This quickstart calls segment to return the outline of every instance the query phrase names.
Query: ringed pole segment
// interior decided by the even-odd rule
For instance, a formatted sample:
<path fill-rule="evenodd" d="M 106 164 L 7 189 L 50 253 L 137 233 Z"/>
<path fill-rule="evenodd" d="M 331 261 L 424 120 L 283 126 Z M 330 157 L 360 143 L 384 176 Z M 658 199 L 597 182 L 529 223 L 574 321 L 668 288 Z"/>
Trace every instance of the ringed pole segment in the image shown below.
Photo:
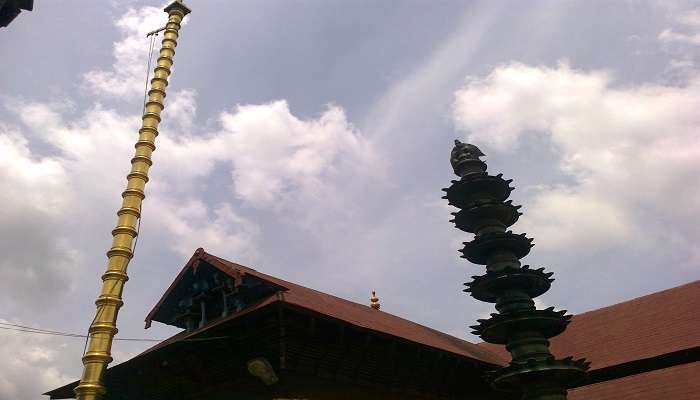
<path fill-rule="evenodd" d="M 96 313 L 89 329 L 87 349 L 82 359 L 84 367 L 79 385 L 75 388 L 76 400 L 99 400 L 106 392 L 103 380 L 104 373 L 112 359 L 111 350 L 113 339 L 117 331 L 116 323 L 119 309 L 123 305 L 122 296 L 124 285 L 128 279 L 127 268 L 130 260 L 133 256 L 133 245 L 138 233 L 138 223 L 141 216 L 141 206 L 145 196 L 145 186 L 148 181 L 148 172 L 152 164 L 151 157 L 156 148 L 155 144 L 165 96 L 181 23 L 185 16 L 190 13 L 190 9 L 178 0 L 167 6 L 164 10 L 168 15 L 168 21 L 164 30 L 164 34 L 142 119 L 142 126 L 139 131 L 139 138 L 135 145 L 135 154 L 131 161 L 132 166 L 127 178 L 127 185 L 122 194 L 122 205 L 117 212 L 118 220 L 116 226 L 112 232 L 113 238 L 111 247 L 107 253 L 108 260 L 106 272 L 102 276 L 103 282 L 101 292 L 96 301 Z"/>

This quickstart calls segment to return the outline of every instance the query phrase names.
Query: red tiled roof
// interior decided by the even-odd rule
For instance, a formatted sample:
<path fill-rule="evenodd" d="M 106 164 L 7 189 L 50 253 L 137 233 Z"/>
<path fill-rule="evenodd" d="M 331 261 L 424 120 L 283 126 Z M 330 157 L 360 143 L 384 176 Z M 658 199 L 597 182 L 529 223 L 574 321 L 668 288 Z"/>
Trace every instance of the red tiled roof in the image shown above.
<path fill-rule="evenodd" d="M 582 387 L 569 391 L 568 400 L 655 400 L 662 399 L 685 400 L 692 400 L 700 398 L 700 361 L 668 368 L 662 369 Z"/>
<path fill-rule="evenodd" d="M 700 280 L 680 286 L 574 316 L 565 332 L 551 340 L 552 353 L 559 357 L 573 356 L 577 358 L 583 357 L 592 362 L 591 369 L 597 369 L 632 361 L 651 357 L 700 346 L 699 322 L 700 318 Z M 479 346 L 486 348 L 497 354 L 506 362 L 511 358 L 503 346 L 480 342 Z"/>
<path fill-rule="evenodd" d="M 193 267 L 201 260 L 206 262 L 232 276 L 239 274 L 248 274 L 282 287 L 287 289 L 276 294 L 249 309 L 242 310 L 248 312 L 276 301 L 280 301 L 351 324 L 358 327 L 389 335 L 491 364 L 502 364 L 500 358 L 487 349 L 436 330 L 379 310 L 373 309 L 366 305 L 356 303 L 264 274 L 252 269 L 220 258 L 207 253 L 202 249 L 198 249 L 175 281 L 189 268 Z M 161 300 L 149 314 L 146 320 L 147 326 L 159 306 L 164 300 L 175 285 L 174 281 Z M 219 322 L 236 318 L 239 314 L 234 314 Z M 207 325 L 201 329 L 208 329 Z"/>

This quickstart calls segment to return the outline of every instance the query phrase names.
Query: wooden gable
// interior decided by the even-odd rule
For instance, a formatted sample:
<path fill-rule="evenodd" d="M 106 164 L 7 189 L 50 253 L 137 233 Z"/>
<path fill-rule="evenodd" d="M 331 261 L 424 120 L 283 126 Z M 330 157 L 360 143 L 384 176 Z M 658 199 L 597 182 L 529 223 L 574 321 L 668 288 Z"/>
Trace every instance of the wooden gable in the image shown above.
<path fill-rule="evenodd" d="M 201 328 L 212 322 L 238 312 L 269 297 L 279 291 L 287 290 L 285 287 L 238 269 L 226 268 L 216 263 L 210 263 L 196 256 L 203 252 L 198 251 L 181 272 L 146 319 L 146 328 L 150 326 L 152 320 L 191 331 Z"/>

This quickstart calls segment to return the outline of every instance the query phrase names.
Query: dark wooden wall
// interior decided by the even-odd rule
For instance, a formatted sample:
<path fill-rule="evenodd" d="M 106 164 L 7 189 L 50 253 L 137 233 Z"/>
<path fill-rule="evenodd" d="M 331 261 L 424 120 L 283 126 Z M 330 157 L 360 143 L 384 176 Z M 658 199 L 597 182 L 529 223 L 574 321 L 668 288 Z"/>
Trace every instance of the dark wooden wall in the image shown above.
<path fill-rule="evenodd" d="M 196 336 L 198 340 L 177 342 L 147 353 L 109 369 L 105 383 L 109 390 L 105 400 L 241 400 L 304 399 L 314 400 L 375 399 L 431 400 L 471 399 L 478 400 L 513 399 L 492 391 L 482 377 L 488 366 L 451 353 L 410 342 L 381 333 L 353 326 L 345 322 L 291 307 L 285 303 L 274 303 L 259 310 L 213 327 Z M 280 380 L 269 387 L 247 370 L 247 361 L 260 357 L 267 358 Z M 60 398 L 61 392 L 71 395 L 69 384 L 53 398 Z"/>

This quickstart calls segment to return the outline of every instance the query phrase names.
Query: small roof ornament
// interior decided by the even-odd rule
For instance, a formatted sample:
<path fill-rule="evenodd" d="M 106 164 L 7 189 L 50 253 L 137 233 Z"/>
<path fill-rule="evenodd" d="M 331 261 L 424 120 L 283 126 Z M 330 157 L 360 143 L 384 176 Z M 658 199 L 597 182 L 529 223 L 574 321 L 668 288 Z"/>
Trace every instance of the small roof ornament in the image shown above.
<path fill-rule="evenodd" d="M 455 145 L 451 152 L 450 162 L 456 175 L 463 177 L 466 175 L 473 173 L 482 173 L 486 171 L 486 164 L 478 158 L 485 156 L 485 155 L 477 146 L 459 141 L 460 140 L 454 140 Z"/>
<path fill-rule="evenodd" d="M 379 302 L 379 298 L 376 296 L 376 292 L 374 291 L 372 291 L 372 295 L 370 299 L 370 307 L 376 310 L 379 310 L 381 306 Z"/>

